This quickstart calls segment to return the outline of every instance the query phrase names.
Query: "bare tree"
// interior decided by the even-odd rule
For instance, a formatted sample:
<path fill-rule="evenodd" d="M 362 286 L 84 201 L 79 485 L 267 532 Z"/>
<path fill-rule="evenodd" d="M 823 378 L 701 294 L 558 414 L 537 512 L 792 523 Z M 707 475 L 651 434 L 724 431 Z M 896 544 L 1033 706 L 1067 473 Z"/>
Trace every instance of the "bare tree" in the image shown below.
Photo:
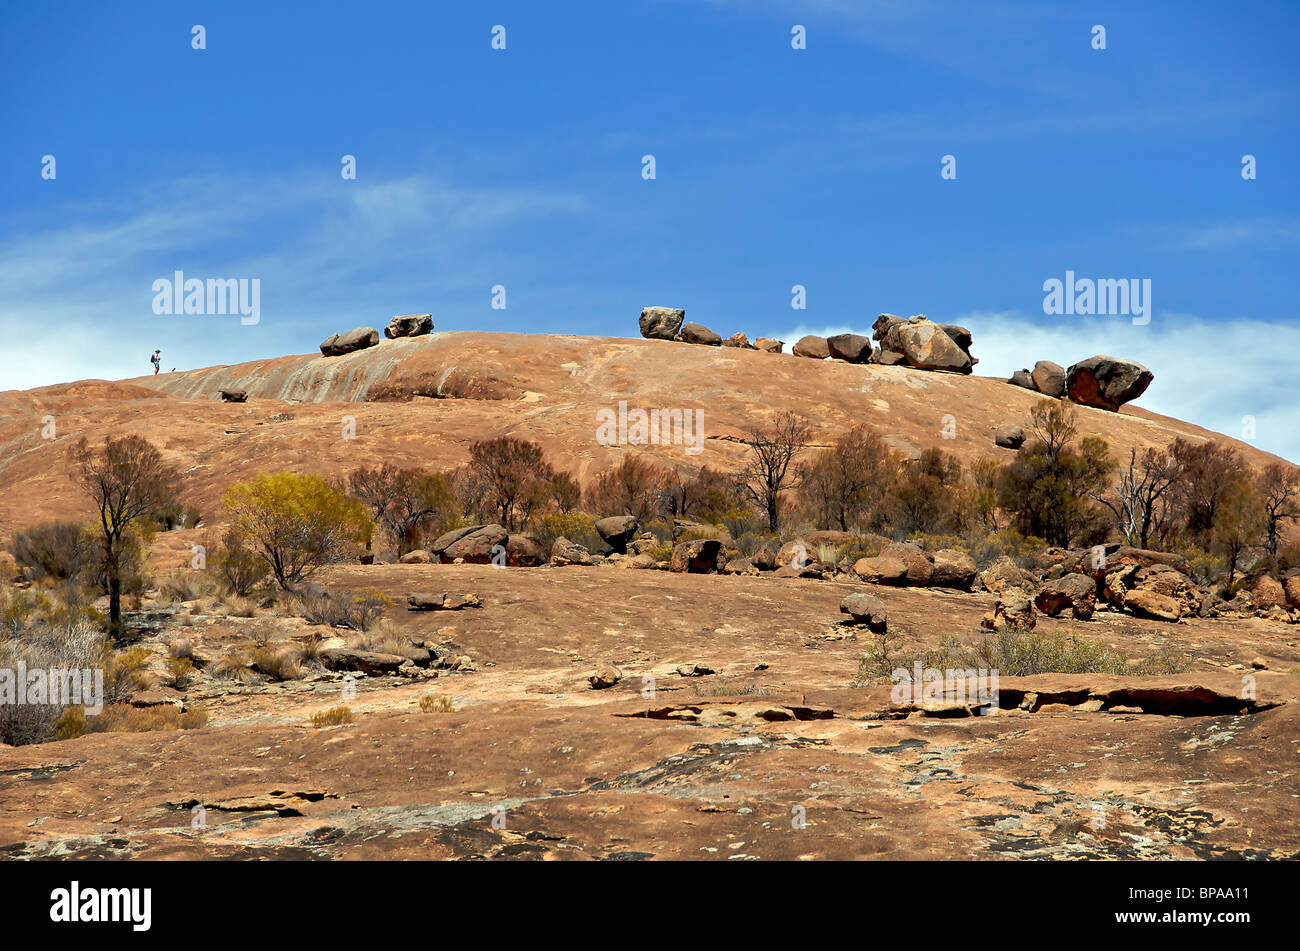
<path fill-rule="evenodd" d="M 1260 478 L 1259 489 L 1262 496 L 1265 518 L 1266 544 L 1272 559 L 1276 560 L 1283 520 L 1300 520 L 1300 469 L 1273 462 L 1265 468 Z"/>
<path fill-rule="evenodd" d="M 101 449 L 93 449 L 83 436 L 69 451 L 72 475 L 98 508 L 104 553 L 104 568 L 110 599 L 109 629 L 112 636 L 117 637 L 121 631 L 121 573 L 123 549 L 128 531 L 133 524 L 152 513 L 175 503 L 178 493 L 179 474 L 175 468 L 164 463 L 158 449 L 140 436 L 129 435 L 116 439 L 107 437 Z"/>
<path fill-rule="evenodd" d="M 748 462 L 738 474 L 738 486 L 766 513 L 770 532 L 779 531 L 779 499 L 783 491 L 798 487 L 797 470 L 793 461 L 807 448 L 810 431 L 808 425 L 792 413 L 785 411 L 777 414 L 770 425 L 747 429 L 745 441 L 751 452 Z"/>
<path fill-rule="evenodd" d="M 400 468 L 387 463 L 377 469 L 362 468 L 349 475 L 349 493 L 364 504 L 385 533 L 396 546 L 398 557 L 414 548 L 422 531 L 445 522 L 454 515 L 455 502 L 449 483 L 443 474 L 415 469 Z"/>
<path fill-rule="evenodd" d="M 627 455 L 620 464 L 601 473 L 588 487 L 587 500 L 590 511 L 599 516 L 622 514 L 632 515 L 642 522 L 661 511 L 661 497 L 670 485 L 674 474 L 670 469 L 652 462 L 646 455 Z"/>
<path fill-rule="evenodd" d="M 1178 479 L 1179 469 L 1167 451 L 1148 448 L 1139 459 L 1135 446 L 1130 453 L 1130 461 L 1126 469 L 1120 469 L 1118 484 L 1107 494 L 1092 494 L 1091 498 L 1105 506 L 1114 516 L 1119 530 L 1125 537 L 1129 545 L 1144 549 L 1148 547 L 1152 529 L 1157 519 L 1157 505 L 1175 485 Z"/>
<path fill-rule="evenodd" d="M 553 469 L 545 460 L 541 444 L 509 436 L 503 436 L 470 445 L 467 479 L 463 487 L 475 495 L 476 508 L 495 517 L 508 531 L 514 531 L 527 523 L 549 498 Z"/>
<path fill-rule="evenodd" d="M 858 426 L 845 433 L 828 449 L 800 468 L 800 495 L 805 509 L 819 527 L 834 528 L 844 531 L 865 525 L 874 508 L 878 509 L 899 468 L 894 454 L 874 431 L 864 426 Z"/>

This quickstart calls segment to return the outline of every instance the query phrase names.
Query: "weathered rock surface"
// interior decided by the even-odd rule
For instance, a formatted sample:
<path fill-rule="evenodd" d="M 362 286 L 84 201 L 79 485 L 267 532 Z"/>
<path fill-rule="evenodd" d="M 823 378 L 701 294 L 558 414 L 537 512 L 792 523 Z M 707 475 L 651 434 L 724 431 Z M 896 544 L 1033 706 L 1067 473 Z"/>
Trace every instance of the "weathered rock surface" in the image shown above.
<path fill-rule="evenodd" d="M 475 528 L 440 549 L 441 538 L 434 544 L 433 551 L 439 551 L 441 562 L 448 563 L 460 559 L 467 563 L 487 564 L 491 562 L 498 548 L 504 548 L 509 535 L 506 529 L 499 525 L 493 524 Z"/>
<path fill-rule="evenodd" d="M 682 573 L 706 573 L 716 570 L 718 558 L 721 550 L 721 542 L 716 539 L 695 539 L 678 543 L 673 549 L 670 562 L 670 571 Z"/>
<path fill-rule="evenodd" d="M 871 356 L 873 347 L 869 337 L 851 333 L 843 333 L 826 338 L 827 349 L 830 357 L 853 363 L 866 363 Z"/>
<path fill-rule="evenodd" d="M 679 332 L 679 336 L 682 342 L 700 345 L 717 346 L 722 345 L 722 339 L 717 333 L 706 327 L 697 323 L 688 322 L 683 324 Z"/>
<path fill-rule="evenodd" d="M 392 317 L 385 329 L 384 336 L 389 339 L 426 335 L 432 332 L 434 328 L 433 320 L 430 314 L 397 315 Z"/>
<path fill-rule="evenodd" d="M 930 585 L 938 587 L 947 587 L 962 590 L 969 590 L 977 574 L 977 565 L 971 556 L 963 552 L 951 549 L 941 549 L 933 553 L 933 569 Z"/>
<path fill-rule="evenodd" d="M 1066 396 L 1066 374 L 1063 367 L 1051 361 L 1041 360 L 1036 363 L 1031 375 L 1034 387 L 1039 392 L 1049 397 L 1060 398 Z"/>
<path fill-rule="evenodd" d="M 1014 424 L 1004 424 L 996 429 L 994 440 L 996 446 L 1013 450 L 1019 449 L 1026 439 L 1022 428 Z"/>
<path fill-rule="evenodd" d="M 1045 583 L 1035 596 L 1034 603 L 1036 608 L 1046 616 L 1056 617 L 1068 608 L 1075 619 L 1087 621 L 1093 617 L 1095 606 L 1096 585 L 1092 578 L 1082 574 L 1071 573 Z"/>
<path fill-rule="evenodd" d="M 1124 404 L 1141 396 L 1153 379 L 1153 373 L 1138 362 L 1102 355 L 1097 355 L 1070 366 L 1067 375 L 1067 390 L 1069 398 L 1075 403 L 1116 411 Z"/>
<path fill-rule="evenodd" d="M 359 327 L 346 332 L 332 335 L 320 344 L 320 350 L 323 356 L 338 356 L 351 353 L 377 345 L 379 340 L 379 332 L 376 328 Z"/>
<path fill-rule="evenodd" d="M 941 370 L 970 374 L 975 362 L 969 353 L 940 325 L 929 320 L 923 315 L 914 316 L 905 321 L 891 315 L 881 315 L 874 325 L 873 337 L 881 343 L 881 350 L 901 354 L 908 365 L 918 369 Z"/>
<path fill-rule="evenodd" d="M 849 615 L 854 623 L 865 625 L 874 633 L 882 633 L 887 630 L 887 614 L 884 604 L 876 597 L 868 593 L 856 592 L 845 597 L 840 603 L 840 612 Z"/>
<path fill-rule="evenodd" d="M 637 518 L 630 515 L 618 515 L 601 519 L 594 524 L 595 529 L 605 543 L 616 552 L 625 553 L 629 542 L 635 537 L 639 527 Z"/>
<path fill-rule="evenodd" d="M 742 332 L 738 332 L 722 341 L 722 346 L 735 348 L 752 350 L 757 349 L 755 345 L 751 344 L 747 336 Z"/>
<path fill-rule="evenodd" d="M 586 547 L 571 541 L 567 537 L 561 536 L 554 541 L 552 548 L 550 561 L 553 566 L 560 567 L 576 565 L 583 566 L 592 565 L 594 562 L 590 552 Z"/>
<path fill-rule="evenodd" d="M 763 337 L 758 337 L 755 341 L 755 348 L 760 351 L 771 353 L 781 353 L 784 346 L 784 342 L 776 339 Z"/>
<path fill-rule="evenodd" d="M 647 307 L 642 310 L 639 320 L 640 331 L 642 336 L 648 339 L 674 340 L 684 323 L 685 313 L 684 309 L 660 307 Z"/>
<path fill-rule="evenodd" d="M 814 335 L 806 335 L 794 344 L 792 352 L 795 356 L 813 359 L 825 359 L 829 357 L 830 353 L 826 338 Z"/>

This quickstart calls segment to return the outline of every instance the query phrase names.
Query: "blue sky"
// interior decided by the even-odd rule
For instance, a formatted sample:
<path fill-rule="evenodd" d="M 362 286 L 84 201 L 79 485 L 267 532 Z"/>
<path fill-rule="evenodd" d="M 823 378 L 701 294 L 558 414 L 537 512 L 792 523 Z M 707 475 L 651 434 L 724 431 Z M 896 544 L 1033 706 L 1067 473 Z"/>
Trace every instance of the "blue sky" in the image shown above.
<path fill-rule="evenodd" d="M 156 346 L 169 370 L 312 350 L 329 333 L 411 312 L 433 312 L 437 328 L 633 336 L 642 305 L 675 305 L 722 334 L 780 335 L 868 328 L 878 312 L 921 313 L 972 327 L 980 373 L 1004 374 L 1043 357 L 1067 364 L 1100 351 L 1143 360 L 1157 376 L 1141 405 L 1240 437 L 1244 415 L 1256 417 L 1255 444 L 1300 461 L 1300 418 L 1293 383 L 1300 350 L 1298 140 L 1300 4 L 938 2 L 934 0 L 673 0 L 609 3 L 123 3 L 6 3 L 0 15 L 0 340 L 0 388 L 143 373 Z M 1154 317 L 1143 327 L 1124 317 L 1045 316 L 1042 283 L 1069 270 L 1082 277 L 1151 279 Z M 179 269 L 192 276 L 261 280 L 261 320 L 154 315 L 152 282 Z M 807 310 L 790 309 L 792 285 L 807 287 Z M 1242 180 L 1242 155 L 1256 156 L 1258 179 Z M 339 175 L 342 155 L 356 156 L 356 180 Z M 205 26 L 207 49 L 191 49 L 192 25 Z M 942 155 L 956 157 L 956 180 L 941 178 Z M 806 27 L 807 49 L 791 49 L 793 25 Z M 494 25 L 506 27 L 506 50 L 490 48 Z M 506 310 L 490 307 L 495 284 L 506 287 Z M 655 155 L 656 179 L 641 178 L 644 154 Z M 56 178 L 42 179 L 42 156 L 55 156 Z M 1096 24 L 1106 27 L 1106 50 L 1091 48 Z"/>

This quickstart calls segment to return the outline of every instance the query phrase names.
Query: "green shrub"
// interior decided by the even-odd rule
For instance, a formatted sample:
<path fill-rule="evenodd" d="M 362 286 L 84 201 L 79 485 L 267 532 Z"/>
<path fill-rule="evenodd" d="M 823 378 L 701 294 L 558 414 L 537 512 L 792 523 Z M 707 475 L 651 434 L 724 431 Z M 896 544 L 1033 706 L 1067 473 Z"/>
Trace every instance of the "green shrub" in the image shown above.
<path fill-rule="evenodd" d="M 593 520 L 585 514 L 574 512 L 565 513 L 553 512 L 541 516 L 537 521 L 537 540 L 548 555 L 556 539 L 562 536 L 595 552 L 603 551 L 606 546 L 595 529 Z"/>

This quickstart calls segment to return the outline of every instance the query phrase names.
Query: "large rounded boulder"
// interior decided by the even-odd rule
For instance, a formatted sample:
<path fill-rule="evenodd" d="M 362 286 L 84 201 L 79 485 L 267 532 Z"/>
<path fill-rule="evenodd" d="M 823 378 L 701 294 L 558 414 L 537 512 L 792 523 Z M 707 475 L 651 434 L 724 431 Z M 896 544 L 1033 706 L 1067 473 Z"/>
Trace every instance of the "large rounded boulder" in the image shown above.
<path fill-rule="evenodd" d="M 660 307 L 647 307 L 642 310 L 639 321 L 641 335 L 648 339 L 655 339 L 674 340 L 681 329 L 685 315 L 684 309 Z"/>
<path fill-rule="evenodd" d="M 1153 373 L 1144 366 L 1134 361 L 1116 358 L 1104 355 L 1097 355 L 1072 365 L 1067 372 L 1066 386 L 1068 395 L 1073 402 L 1117 412 L 1120 406 L 1141 396 L 1153 379 Z"/>
<path fill-rule="evenodd" d="M 806 335 L 796 342 L 792 349 L 792 353 L 796 356 L 821 360 L 828 358 L 830 353 L 826 338 L 814 335 Z"/>
<path fill-rule="evenodd" d="M 376 328 L 358 327 L 344 333 L 332 335 L 320 344 L 320 350 L 323 356 L 340 356 L 378 345 L 379 332 Z"/>

